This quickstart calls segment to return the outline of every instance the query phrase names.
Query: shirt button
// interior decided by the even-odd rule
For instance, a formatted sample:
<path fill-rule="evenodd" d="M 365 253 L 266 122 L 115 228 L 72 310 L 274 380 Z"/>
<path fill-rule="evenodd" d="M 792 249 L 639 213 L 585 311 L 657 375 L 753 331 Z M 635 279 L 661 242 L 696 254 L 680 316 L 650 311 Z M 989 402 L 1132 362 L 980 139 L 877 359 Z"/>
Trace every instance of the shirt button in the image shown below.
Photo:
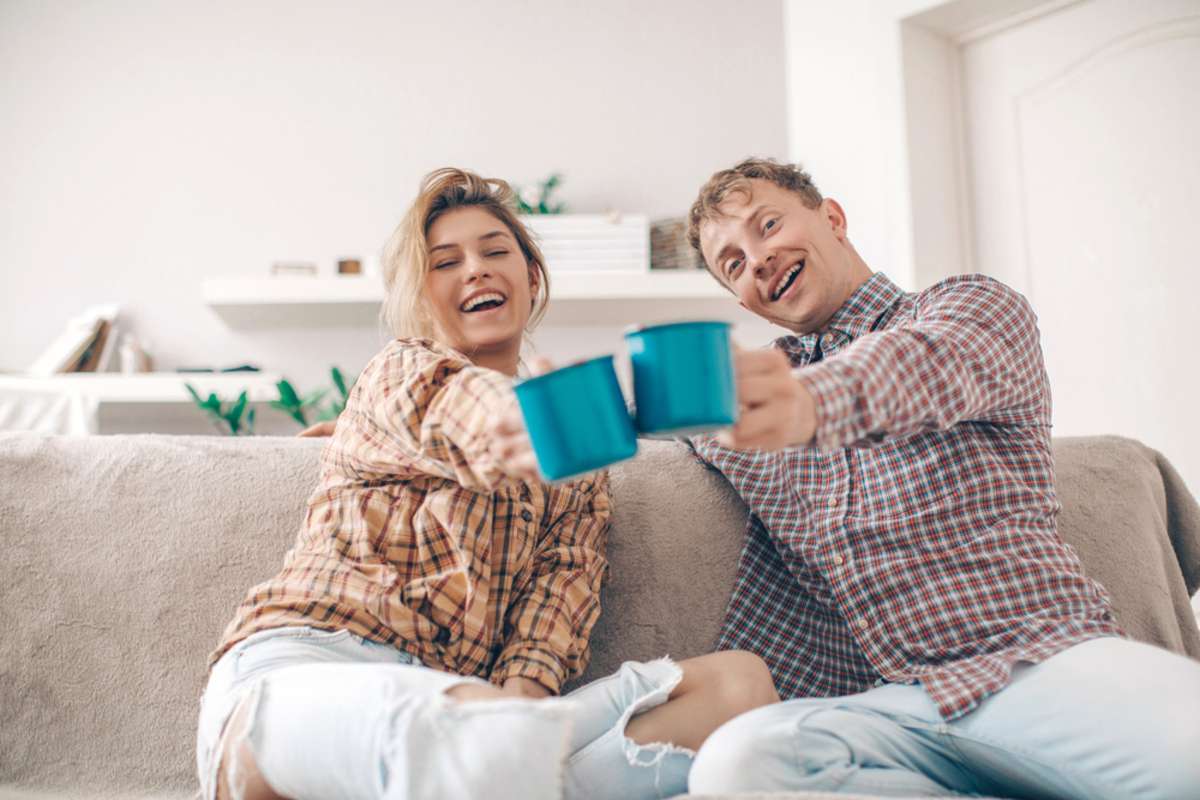
<path fill-rule="evenodd" d="M 521 518 L 527 523 L 533 521 L 533 515 L 530 511 L 526 509 L 521 512 Z"/>
<path fill-rule="evenodd" d="M 869 625 L 868 621 L 864 618 L 859 618 L 856 623 L 857 627 L 861 630 L 866 630 Z"/>
<path fill-rule="evenodd" d="M 834 555 L 832 560 L 835 565 L 841 566 L 844 562 L 844 558 L 840 555 Z"/>
<path fill-rule="evenodd" d="M 828 506 L 831 508 L 836 508 L 839 504 L 839 498 L 835 497 L 830 497 L 828 501 Z"/>

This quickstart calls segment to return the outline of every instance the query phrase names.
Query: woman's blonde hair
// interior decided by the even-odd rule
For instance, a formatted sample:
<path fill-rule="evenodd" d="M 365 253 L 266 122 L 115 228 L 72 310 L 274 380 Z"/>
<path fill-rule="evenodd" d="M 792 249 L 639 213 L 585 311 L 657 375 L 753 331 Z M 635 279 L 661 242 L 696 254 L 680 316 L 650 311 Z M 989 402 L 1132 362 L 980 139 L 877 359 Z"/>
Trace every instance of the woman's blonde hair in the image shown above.
<path fill-rule="evenodd" d="M 432 338 L 436 336 L 436 321 L 423 296 L 425 279 L 430 270 L 428 232 L 433 223 L 446 212 L 463 207 L 476 207 L 487 211 L 507 227 L 517 242 L 529 266 L 533 298 L 530 318 L 525 331 L 532 330 L 544 315 L 548 300 L 549 282 L 543 255 L 533 237 L 517 216 L 515 193 L 507 182 L 494 178 L 484 178 L 470 171 L 447 167 L 430 172 L 422 181 L 418 195 L 386 244 L 382 264 L 386 294 L 380 316 L 394 337 L 417 337 Z"/>

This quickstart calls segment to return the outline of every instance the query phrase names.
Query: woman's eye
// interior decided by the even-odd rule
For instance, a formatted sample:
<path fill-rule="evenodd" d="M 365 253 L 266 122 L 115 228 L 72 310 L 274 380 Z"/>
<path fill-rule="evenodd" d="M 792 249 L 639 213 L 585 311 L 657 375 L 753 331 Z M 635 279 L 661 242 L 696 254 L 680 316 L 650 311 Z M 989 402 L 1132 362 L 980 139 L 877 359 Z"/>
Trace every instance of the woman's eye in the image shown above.
<path fill-rule="evenodd" d="M 444 261 L 446 262 L 441 262 L 434 265 L 434 269 L 438 270 L 452 266 L 458 262 L 455 261 Z"/>
<path fill-rule="evenodd" d="M 768 231 L 772 229 L 776 226 L 777 220 L 771 219 L 765 223 L 764 228 L 764 232 Z"/>
<path fill-rule="evenodd" d="M 494 250 L 485 254 L 489 257 L 493 257 L 507 255 L 509 251 L 507 250 Z"/>

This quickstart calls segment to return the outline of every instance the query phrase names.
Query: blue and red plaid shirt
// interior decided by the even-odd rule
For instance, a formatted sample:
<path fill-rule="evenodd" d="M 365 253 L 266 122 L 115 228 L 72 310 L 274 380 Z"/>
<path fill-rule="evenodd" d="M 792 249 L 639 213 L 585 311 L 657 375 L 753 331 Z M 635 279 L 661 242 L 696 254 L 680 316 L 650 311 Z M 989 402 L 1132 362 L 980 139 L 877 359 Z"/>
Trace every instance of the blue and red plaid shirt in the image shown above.
<path fill-rule="evenodd" d="M 1122 635 L 1103 587 L 1085 575 L 1075 551 L 1060 539 L 1050 440 L 1051 402 L 1035 316 L 1024 296 L 981 275 L 952 277 L 920 293 L 905 293 L 878 272 L 848 299 L 821 334 L 782 337 L 773 344 L 789 355 L 797 377 L 816 399 L 817 427 L 813 445 L 770 452 L 727 450 L 708 435 L 691 440 L 697 456 L 723 473 L 748 503 L 752 516 L 719 646 L 754 651 L 768 662 L 782 697 L 846 695 L 886 682 L 921 683 L 946 720 L 961 716 L 1009 682 L 1015 661 L 1039 662 L 1070 646 L 1099 636 Z"/>

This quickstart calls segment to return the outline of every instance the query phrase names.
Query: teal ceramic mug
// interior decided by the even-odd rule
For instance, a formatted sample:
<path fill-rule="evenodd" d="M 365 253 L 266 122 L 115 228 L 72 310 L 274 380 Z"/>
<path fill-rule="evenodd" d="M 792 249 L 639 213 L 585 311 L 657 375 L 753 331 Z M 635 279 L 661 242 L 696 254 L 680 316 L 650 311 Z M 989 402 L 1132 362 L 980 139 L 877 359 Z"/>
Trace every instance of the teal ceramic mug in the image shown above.
<path fill-rule="evenodd" d="M 718 321 L 697 321 L 634 327 L 625 333 L 632 367 L 637 430 L 646 433 L 692 434 L 728 427 L 736 421 L 737 408 L 729 323 Z"/>
<path fill-rule="evenodd" d="M 576 363 L 544 374 L 519 381 L 514 387 L 541 473 L 548 481 L 558 481 L 602 468 L 634 456 L 637 451 L 636 437 L 616 375 L 612 356 L 608 355 Z"/>

